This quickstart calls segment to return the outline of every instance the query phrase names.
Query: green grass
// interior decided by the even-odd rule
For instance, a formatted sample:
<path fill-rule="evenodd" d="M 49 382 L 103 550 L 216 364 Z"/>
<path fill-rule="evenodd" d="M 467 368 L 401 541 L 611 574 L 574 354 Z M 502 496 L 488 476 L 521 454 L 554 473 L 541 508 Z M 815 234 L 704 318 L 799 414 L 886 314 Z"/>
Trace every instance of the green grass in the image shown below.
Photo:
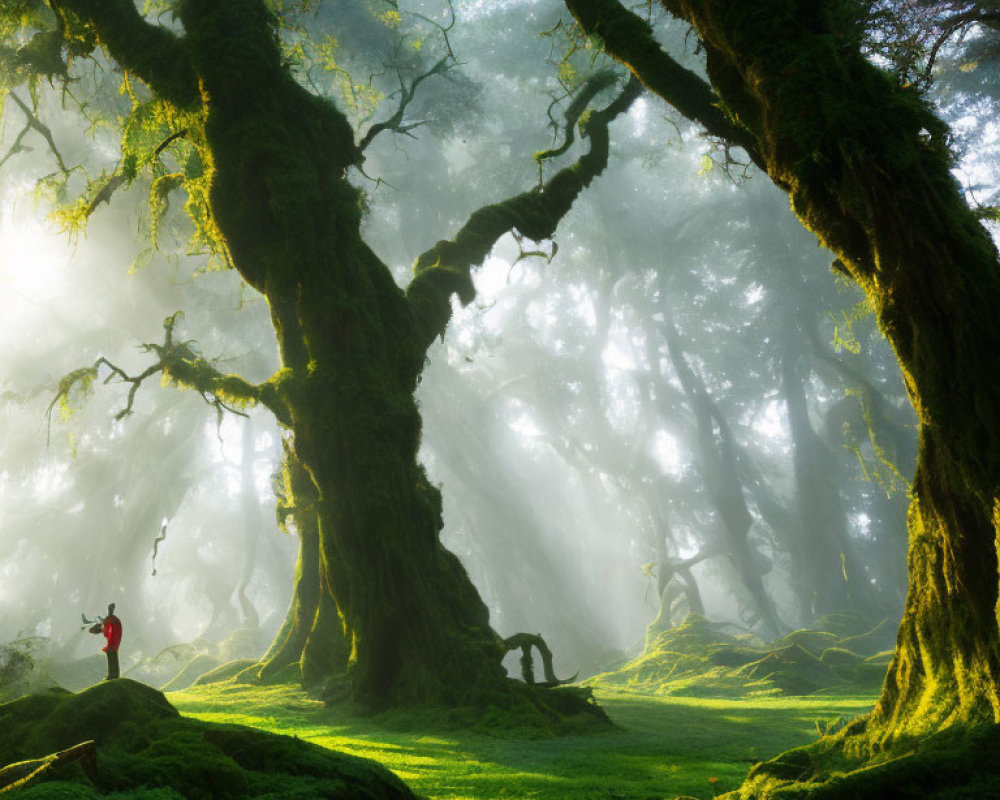
<path fill-rule="evenodd" d="M 338 751 L 378 760 L 405 781 L 416 792 L 435 800 L 494 800 L 498 798 L 600 800 L 649 800 L 686 795 L 706 799 L 738 787 L 751 764 L 816 739 L 816 723 L 865 713 L 875 699 L 870 695 L 706 699 L 671 696 L 650 696 L 601 687 L 594 694 L 618 727 L 610 730 L 556 738 L 516 738 L 448 728 L 410 714 L 369 717 L 348 716 L 325 708 L 294 686 L 249 687 L 245 685 L 217 684 L 167 694 L 168 700 L 184 714 L 207 721 L 239 723 L 301 738 Z"/>

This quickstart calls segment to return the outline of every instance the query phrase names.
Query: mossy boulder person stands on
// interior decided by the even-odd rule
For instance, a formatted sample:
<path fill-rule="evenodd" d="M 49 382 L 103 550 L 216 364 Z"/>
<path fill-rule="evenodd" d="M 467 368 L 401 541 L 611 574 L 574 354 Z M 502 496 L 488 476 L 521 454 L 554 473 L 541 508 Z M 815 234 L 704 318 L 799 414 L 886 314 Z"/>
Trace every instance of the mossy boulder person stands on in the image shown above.
<path fill-rule="evenodd" d="M 86 758 L 40 770 L 28 785 L 10 792 L 11 798 L 96 798 L 108 793 L 127 792 L 129 800 L 175 800 L 239 800 L 258 797 L 328 798 L 332 800 L 408 800 L 415 797 L 399 779 L 375 762 L 331 751 L 295 738 L 276 735 L 240 726 L 209 723 L 182 717 L 159 691 L 126 678 L 98 684 L 76 695 L 57 688 L 0 705 L 0 776 L 30 774 L 47 757 L 91 741 L 96 752 L 96 769 Z"/>

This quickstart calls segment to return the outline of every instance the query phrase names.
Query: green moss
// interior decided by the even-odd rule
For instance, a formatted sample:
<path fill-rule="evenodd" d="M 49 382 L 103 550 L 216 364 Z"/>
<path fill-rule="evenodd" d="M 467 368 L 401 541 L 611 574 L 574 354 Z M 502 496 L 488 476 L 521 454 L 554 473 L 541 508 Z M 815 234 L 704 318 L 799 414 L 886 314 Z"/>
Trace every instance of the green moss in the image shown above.
<path fill-rule="evenodd" d="M 801 698 L 703 699 L 642 695 L 622 690 L 596 689 L 598 700 L 615 725 L 593 728 L 587 735 L 551 736 L 534 729 L 509 726 L 509 715 L 479 712 L 479 724 L 419 708 L 377 715 L 352 713 L 344 705 L 325 707 L 294 686 L 253 687 L 217 684 L 169 696 L 183 712 L 203 719 L 257 726 L 377 760 L 396 772 L 415 791 L 436 800 L 496 800 L 500 798 L 546 800 L 648 800 L 686 795 L 705 800 L 741 785 L 750 764 L 815 739 L 816 718 L 853 717 L 869 708 L 874 696 Z"/>
<path fill-rule="evenodd" d="M 248 668 L 260 665 L 257 659 L 247 658 L 249 659 L 237 659 L 221 664 L 197 677 L 191 685 L 205 685 L 230 679 Z"/>
<path fill-rule="evenodd" d="M 883 626 L 857 636 L 855 632 L 864 629 L 864 622 L 846 613 L 825 618 L 838 632 L 806 629 L 795 631 L 768 645 L 753 637 L 732 635 L 726 625 L 714 624 L 697 615 L 689 615 L 682 625 L 659 633 L 650 642 L 642 655 L 620 669 L 588 680 L 590 686 L 627 686 L 633 690 L 660 694 L 705 697 L 757 697 L 776 694 L 810 694 L 821 691 L 874 691 L 882 683 L 888 664 L 888 653 L 868 655 L 881 637 L 875 635 Z"/>
<path fill-rule="evenodd" d="M 858 757 L 858 753 L 868 749 L 858 741 L 866 739 L 865 722 L 862 718 L 844 728 L 840 733 L 788 752 L 775 759 L 756 765 L 739 791 L 725 797 L 732 799 L 771 798 L 783 800 L 848 800 L 867 797 L 889 800 L 934 800 L 985 799 L 1000 795 L 1000 725 L 986 725 L 969 727 L 957 726 L 943 732 L 918 739 L 903 737 L 890 743 L 873 757 Z"/>
<path fill-rule="evenodd" d="M 97 743 L 98 771 L 93 785 L 75 765 L 59 774 L 60 782 L 12 792 L 10 797 L 90 797 L 94 789 L 147 800 L 183 797 L 187 800 L 221 800 L 260 797 L 380 798 L 402 800 L 413 796 L 396 777 L 372 762 L 327 750 L 295 739 L 231 725 L 220 725 L 181 717 L 159 691 L 127 679 L 101 683 L 77 695 L 60 690 L 29 696 L 0 706 L 0 753 L 11 762 L 40 757 L 92 738 Z"/>
<path fill-rule="evenodd" d="M 101 800 L 105 797 L 94 788 L 74 782 L 54 781 L 33 786 L 11 793 L 11 796 L 23 800 Z M 143 792 L 141 800 L 180 800 L 181 796 L 174 792 L 156 797 L 153 792 Z"/>

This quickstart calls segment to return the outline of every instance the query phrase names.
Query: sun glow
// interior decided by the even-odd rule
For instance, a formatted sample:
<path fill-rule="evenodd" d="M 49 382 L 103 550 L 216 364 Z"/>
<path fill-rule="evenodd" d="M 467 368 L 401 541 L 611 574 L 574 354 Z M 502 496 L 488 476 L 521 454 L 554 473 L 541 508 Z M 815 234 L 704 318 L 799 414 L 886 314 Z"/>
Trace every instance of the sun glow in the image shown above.
<path fill-rule="evenodd" d="M 46 224 L 34 214 L 21 213 L 8 195 L 0 207 L 0 287 L 5 300 L 1 301 L 6 312 L 24 303 L 35 305 L 43 304 L 54 298 L 59 292 L 70 253 L 65 237 L 48 229 Z"/>

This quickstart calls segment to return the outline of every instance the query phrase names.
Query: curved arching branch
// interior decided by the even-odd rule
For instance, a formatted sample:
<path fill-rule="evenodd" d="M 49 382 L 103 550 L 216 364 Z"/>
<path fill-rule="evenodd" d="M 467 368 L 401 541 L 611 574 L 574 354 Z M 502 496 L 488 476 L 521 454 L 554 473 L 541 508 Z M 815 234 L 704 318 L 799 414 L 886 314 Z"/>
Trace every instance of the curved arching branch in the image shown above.
<path fill-rule="evenodd" d="M 641 83 L 633 77 L 613 102 L 604 109 L 593 112 L 581 122 L 581 134 L 590 140 L 591 149 L 572 164 L 560 170 L 540 187 L 476 210 L 452 240 L 441 240 L 417 258 L 414 265 L 414 277 L 406 292 L 410 307 L 415 317 L 420 346 L 427 348 L 436 336 L 443 334 L 451 315 L 451 295 L 456 294 L 465 306 L 476 297 L 470 270 L 483 262 L 496 242 L 506 233 L 514 231 L 536 242 L 551 238 L 560 222 L 580 194 L 605 168 L 608 162 L 610 141 L 608 127 L 615 118 L 626 111 L 642 91 Z"/>
<path fill-rule="evenodd" d="M 994 26 L 1000 24 L 1000 11 L 986 11 L 978 9 L 974 9 L 967 12 L 958 14 L 948 19 L 944 28 L 938 36 L 929 50 L 926 64 L 920 79 L 925 83 L 930 82 L 934 64 L 940 50 L 944 45 L 956 32 L 975 24 L 988 24 Z"/>
<path fill-rule="evenodd" d="M 553 124 L 563 129 L 563 143 L 557 147 L 535 153 L 533 157 L 540 166 L 542 161 L 556 157 L 566 152 L 575 141 L 575 130 L 580 119 L 589 104 L 599 92 L 613 85 L 616 79 L 615 74 L 609 70 L 595 74 L 591 79 L 587 81 L 568 106 L 564 115 L 565 123 L 560 127 L 553 119 Z M 549 117 L 552 118 L 550 107 Z"/>
<path fill-rule="evenodd" d="M 618 0 L 565 0 L 565 4 L 585 33 L 600 39 L 609 55 L 630 69 L 649 90 L 663 98 L 684 116 L 702 125 L 711 135 L 743 148 L 757 165 L 761 166 L 761 156 L 754 140 L 748 131 L 732 122 L 723 109 L 722 103 L 710 85 L 695 73 L 683 67 L 667 54 L 656 40 L 649 22 L 619 4 Z"/>
<path fill-rule="evenodd" d="M 557 678 L 554 671 L 552 660 L 552 652 L 540 634 L 518 633 L 502 640 L 503 655 L 515 649 L 521 649 L 522 654 L 520 660 L 522 671 L 522 677 L 527 685 L 539 685 L 548 688 L 571 683 L 576 680 L 577 674 L 565 680 Z M 534 664 L 531 652 L 532 646 L 537 649 L 543 661 L 543 673 L 545 677 L 545 682 L 541 684 L 536 684 L 534 677 Z"/>

